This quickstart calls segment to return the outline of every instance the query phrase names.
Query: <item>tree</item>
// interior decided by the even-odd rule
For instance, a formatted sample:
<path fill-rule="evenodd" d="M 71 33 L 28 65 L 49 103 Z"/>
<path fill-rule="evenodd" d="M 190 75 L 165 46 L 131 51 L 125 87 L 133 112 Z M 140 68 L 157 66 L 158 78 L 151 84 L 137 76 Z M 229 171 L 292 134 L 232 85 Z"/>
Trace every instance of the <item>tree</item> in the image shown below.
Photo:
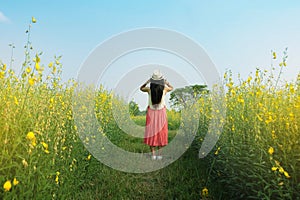
<path fill-rule="evenodd" d="M 132 100 L 132 101 L 129 102 L 129 111 L 130 115 L 137 116 L 140 112 L 138 104 Z"/>
<path fill-rule="evenodd" d="M 205 95 L 210 91 L 207 89 L 207 85 L 196 85 L 198 84 L 194 85 L 187 86 L 183 88 L 178 88 L 171 92 L 170 96 L 170 100 L 171 106 L 179 110 L 187 106 L 188 104 L 193 103 L 197 100 L 203 95 Z"/>

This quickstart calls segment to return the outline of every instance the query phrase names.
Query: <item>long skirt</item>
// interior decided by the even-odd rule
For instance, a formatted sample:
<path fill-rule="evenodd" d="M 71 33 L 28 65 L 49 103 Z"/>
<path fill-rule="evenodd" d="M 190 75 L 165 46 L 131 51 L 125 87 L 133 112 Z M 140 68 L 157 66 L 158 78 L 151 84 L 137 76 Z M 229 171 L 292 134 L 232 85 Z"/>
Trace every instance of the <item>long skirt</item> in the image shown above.
<path fill-rule="evenodd" d="M 144 139 L 144 143 L 150 146 L 164 146 L 168 144 L 168 124 L 166 112 L 166 108 L 164 107 L 163 109 L 157 110 L 150 109 L 149 105 L 147 109 L 146 120 L 145 135 Z"/>

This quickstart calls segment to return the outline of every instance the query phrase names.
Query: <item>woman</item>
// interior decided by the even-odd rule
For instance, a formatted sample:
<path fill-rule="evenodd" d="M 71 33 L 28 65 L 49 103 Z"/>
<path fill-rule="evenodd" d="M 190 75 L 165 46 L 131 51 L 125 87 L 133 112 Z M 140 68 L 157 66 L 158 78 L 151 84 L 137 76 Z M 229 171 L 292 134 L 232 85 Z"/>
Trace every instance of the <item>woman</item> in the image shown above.
<path fill-rule="evenodd" d="M 148 105 L 146 117 L 146 123 L 145 132 L 144 143 L 150 146 L 150 149 L 152 153 L 152 160 L 157 160 L 155 159 L 162 160 L 161 150 L 161 146 L 162 147 L 168 144 L 168 123 L 167 119 L 165 101 L 165 97 L 166 93 L 174 89 L 163 77 L 163 76 L 159 70 L 155 70 L 151 78 L 145 83 L 140 87 L 140 90 L 148 93 Z M 157 156 L 155 150 L 156 146 L 158 149 L 158 154 Z M 146 86 L 150 82 L 150 88 Z"/>

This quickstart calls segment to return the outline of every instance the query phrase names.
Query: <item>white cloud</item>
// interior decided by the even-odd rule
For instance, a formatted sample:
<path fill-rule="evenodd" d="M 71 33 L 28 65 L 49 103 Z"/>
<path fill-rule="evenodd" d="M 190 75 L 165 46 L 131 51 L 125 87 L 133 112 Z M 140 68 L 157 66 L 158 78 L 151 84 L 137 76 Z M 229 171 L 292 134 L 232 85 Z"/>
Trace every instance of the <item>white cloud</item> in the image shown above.
<path fill-rule="evenodd" d="M 10 22 L 10 21 L 0 10 L 0 24 L 2 22 L 6 23 Z"/>

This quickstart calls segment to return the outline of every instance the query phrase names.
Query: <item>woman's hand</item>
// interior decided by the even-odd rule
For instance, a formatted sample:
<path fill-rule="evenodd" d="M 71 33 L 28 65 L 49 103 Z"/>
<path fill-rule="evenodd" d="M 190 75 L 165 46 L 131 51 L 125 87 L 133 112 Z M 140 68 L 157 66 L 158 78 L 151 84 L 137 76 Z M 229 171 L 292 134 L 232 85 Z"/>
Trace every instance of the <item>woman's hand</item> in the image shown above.
<path fill-rule="evenodd" d="M 171 86 L 169 82 L 165 79 L 164 82 L 165 80 L 165 85 L 169 86 L 170 87 Z"/>
<path fill-rule="evenodd" d="M 147 87 L 146 86 L 149 82 L 150 84 L 150 79 L 148 79 L 140 88 L 141 91 L 145 92 L 149 92 L 150 89 Z"/>
<path fill-rule="evenodd" d="M 166 87 L 167 92 L 169 92 L 173 90 L 173 86 L 171 85 L 170 84 L 165 78 L 164 82 L 165 80 L 165 85 L 167 85 L 167 89 Z"/>

